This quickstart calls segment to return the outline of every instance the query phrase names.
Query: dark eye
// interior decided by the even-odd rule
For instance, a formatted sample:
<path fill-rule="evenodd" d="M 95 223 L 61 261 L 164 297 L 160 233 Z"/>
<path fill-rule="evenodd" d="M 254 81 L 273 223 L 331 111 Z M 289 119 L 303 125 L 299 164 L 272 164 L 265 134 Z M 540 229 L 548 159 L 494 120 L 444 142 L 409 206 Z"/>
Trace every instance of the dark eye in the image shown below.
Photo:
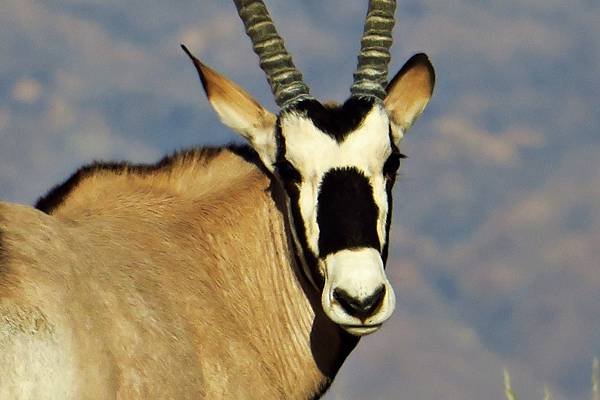
<path fill-rule="evenodd" d="M 284 181 L 299 182 L 301 181 L 301 176 L 298 170 L 287 160 L 283 159 L 276 162 L 274 165 L 278 174 Z"/>
<path fill-rule="evenodd" d="M 398 169 L 400 165 L 400 160 L 407 157 L 399 152 L 393 152 L 388 158 L 385 163 L 383 169 L 383 173 L 386 177 L 391 178 L 395 178 Z"/>

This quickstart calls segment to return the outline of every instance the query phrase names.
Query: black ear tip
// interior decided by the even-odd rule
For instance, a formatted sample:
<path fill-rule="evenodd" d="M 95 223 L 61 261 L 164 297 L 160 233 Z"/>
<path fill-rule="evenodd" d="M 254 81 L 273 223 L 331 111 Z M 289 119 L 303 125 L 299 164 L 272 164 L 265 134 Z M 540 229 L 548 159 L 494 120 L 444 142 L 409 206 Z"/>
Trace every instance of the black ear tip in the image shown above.
<path fill-rule="evenodd" d="M 192 53 L 187 47 L 184 43 L 180 44 L 181 48 L 194 64 L 197 67 L 201 66 L 202 64 Z"/>
<path fill-rule="evenodd" d="M 392 86 L 403 76 L 410 70 L 416 67 L 419 68 L 425 68 L 428 72 L 429 77 L 430 81 L 430 85 L 432 89 L 435 84 L 436 76 L 434 68 L 428 57 L 426 53 L 417 53 L 410 58 L 402 67 L 398 72 L 388 84 L 386 91 L 389 91 Z"/>
<path fill-rule="evenodd" d="M 418 65 L 424 66 L 429 70 L 430 76 L 432 80 L 432 85 L 435 81 L 435 71 L 433 66 L 427 54 L 423 53 L 417 53 L 409 59 L 405 66 L 412 67 Z"/>
<path fill-rule="evenodd" d="M 191 52 L 184 44 L 180 44 L 180 46 L 182 49 L 191 60 L 195 63 L 199 61 Z"/>
<path fill-rule="evenodd" d="M 411 57 L 407 63 L 413 65 L 419 64 L 424 65 L 432 65 L 429 58 L 427 54 L 423 53 L 417 53 Z"/>
<path fill-rule="evenodd" d="M 203 68 L 205 68 L 203 64 L 198 60 L 184 44 L 179 44 L 182 49 L 192 61 L 199 75 L 201 82 L 206 93 L 208 94 L 208 88 L 206 80 L 204 73 Z"/>
<path fill-rule="evenodd" d="M 433 74 L 433 67 L 430 61 L 428 56 L 424 53 L 417 53 L 410 58 L 402 67 L 398 74 L 403 75 L 407 71 L 415 67 L 420 66 L 425 66 Z"/>

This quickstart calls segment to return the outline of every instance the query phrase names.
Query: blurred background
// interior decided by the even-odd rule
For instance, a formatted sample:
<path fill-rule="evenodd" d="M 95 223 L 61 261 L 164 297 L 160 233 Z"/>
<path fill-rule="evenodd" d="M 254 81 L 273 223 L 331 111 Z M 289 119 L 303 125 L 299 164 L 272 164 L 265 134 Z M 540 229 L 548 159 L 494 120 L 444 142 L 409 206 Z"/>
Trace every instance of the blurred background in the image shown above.
<path fill-rule="evenodd" d="M 541 399 L 546 384 L 558 399 L 589 400 L 591 361 L 600 349 L 600 1 L 588 0 L 399 0 L 390 75 L 394 74 L 414 52 L 427 52 L 437 70 L 437 86 L 431 105 L 403 141 L 403 152 L 408 154 L 396 190 L 389 271 L 399 299 L 395 316 L 379 333 L 365 338 L 343 367 L 327 399 L 502 399 L 502 367 L 510 369 L 515 390 L 522 399 Z M 184 42 L 204 61 L 242 85 L 272 111 L 276 108 L 232 2 L 213 0 L 2 0 L 0 8 L 0 199 L 30 204 L 81 165 L 97 159 L 153 162 L 165 154 L 189 146 L 226 143 L 238 139 L 217 120 L 204 97 L 195 70 L 178 46 Z M 267 1 L 279 29 L 314 95 L 323 99 L 344 100 L 349 93 L 366 9 L 366 0 Z"/>

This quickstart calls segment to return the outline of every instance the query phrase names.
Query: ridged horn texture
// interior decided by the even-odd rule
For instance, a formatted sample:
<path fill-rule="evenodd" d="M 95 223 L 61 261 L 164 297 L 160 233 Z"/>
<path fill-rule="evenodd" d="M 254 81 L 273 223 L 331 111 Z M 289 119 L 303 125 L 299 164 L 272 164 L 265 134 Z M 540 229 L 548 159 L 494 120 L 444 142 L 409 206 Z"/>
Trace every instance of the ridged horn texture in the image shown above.
<path fill-rule="evenodd" d="M 234 0 L 238 13 L 244 24 L 246 32 L 252 41 L 254 52 L 258 55 L 261 67 L 265 73 L 276 102 L 282 109 L 292 106 L 302 100 L 312 98 L 309 94 L 309 90 L 302 80 L 302 75 L 293 64 L 291 56 L 286 50 L 282 39 L 278 34 L 271 18 L 263 1 L 257 0 Z"/>
<path fill-rule="evenodd" d="M 357 70 L 354 74 L 354 82 L 351 88 L 351 93 L 353 97 L 374 97 L 382 100 L 386 97 L 385 88 L 387 84 L 388 64 L 390 60 L 390 54 L 389 50 L 392 44 L 392 31 L 394 24 L 394 14 L 396 6 L 396 0 L 370 0 L 363 33 L 361 41 L 361 49 L 358 58 L 358 65 Z"/>

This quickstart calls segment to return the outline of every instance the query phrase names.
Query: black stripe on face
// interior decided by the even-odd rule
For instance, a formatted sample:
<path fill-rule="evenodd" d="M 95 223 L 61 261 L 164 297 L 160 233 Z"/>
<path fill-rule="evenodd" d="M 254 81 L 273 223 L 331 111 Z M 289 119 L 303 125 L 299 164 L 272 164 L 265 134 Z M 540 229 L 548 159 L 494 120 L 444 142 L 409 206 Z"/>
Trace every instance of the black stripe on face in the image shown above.
<path fill-rule="evenodd" d="M 386 181 L 386 193 L 388 205 L 388 212 L 386 220 L 385 233 L 385 242 L 381 253 L 384 267 L 386 264 L 389 252 L 389 238 L 392 216 L 393 218 L 393 189 L 397 174 L 397 170 L 399 167 L 399 162 L 392 171 L 386 172 L 384 167 L 384 174 Z M 390 125 L 388 134 L 392 150 L 392 158 L 395 154 L 398 159 L 399 161 L 408 157 L 400 152 L 397 146 L 394 142 L 391 125 Z M 386 162 L 387 165 L 390 158 Z"/>
<path fill-rule="evenodd" d="M 282 168 L 287 161 L 285 157 L 286 153 L 285 139 L 281 132 L 281 127 L 280 120 L 278 120 L 275 133 L 277 148 L 276 161 L 274 166 L 281 178 L 282 185 L 290 200 L 290 209 L 292 220 L 288 222 L 291 224 L 290 228 L 294 230 L 300 243 L 305 260 L 311 271 L 311 278 L 315 281 L 318 286 L 322 287 L 324 283 L 322 275 L 319 273 L 317 255 L 313 253 L 307 245 L 306 230 L 299 206 L 299 199 L 300 195 L 298 183 L 303 179 L 297 171 L 290 175 L 298 175 L 290 179 L 286 179 L 287 173 L 283 173 Z"/>
<path fill-rule="evenodd" d="M 303 113 L 306 117 L 310 119 L 317 128 L 339 142 L 343 142 L 345 138 L 359 126 L 367 114 L 372 110 L 374 102 L 373 98 L 357 98 L 351 97 L 342 105 L 324 105 L 313 99 L 301 101 L 290 111 Z"/>
<path fill-rule="evenodd" d="M 380 244 L 376 228 L 378 215 L 378 208 L 374 201 L 373 190 L 367 177 L 355 168 L 344 168 L 342 169 L 333 169 L 326 173 L 322 181 L 318 197 L 317 222 L 320 230 L 319 241 L 319 255 L 323 258 L 328 255 L 343 249 L 362 247 L 370 247 L 380 250 Z"/>
<path fill-rule="evenodd" d="M 381 253 L 384 266 L 385 266 L 387 261 L 389 249 L 389 236 L 393 211 L 393 199 L 392 192 L 395 180 L 395 178 L 386 178 L 386 193 L 388 204 L 388 212 L 386 220 L 385 233 L 385 242 Z"/>

